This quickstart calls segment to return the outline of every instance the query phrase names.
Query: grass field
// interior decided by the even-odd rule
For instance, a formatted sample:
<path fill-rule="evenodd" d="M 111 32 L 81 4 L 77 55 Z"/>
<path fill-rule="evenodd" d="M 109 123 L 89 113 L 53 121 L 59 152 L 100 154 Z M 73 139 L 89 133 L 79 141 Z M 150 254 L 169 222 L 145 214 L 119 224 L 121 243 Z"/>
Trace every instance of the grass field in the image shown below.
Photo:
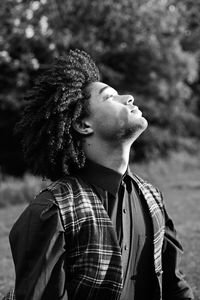
<path fill-rule="evenodd" d="M 132 170 L 153 183 L 162 190 L 167 208 L 169 213 L 173 219 L 177 229 L 181 241 L 185 251 L 181 263 L 181 268 L 187 275 L 187 279 L 195 292 L 195 300 L 200 300 L 200 257 L 199 253 L 200 247 L 200 159 L 195 157 L 190 157 L 184 154 L 179 155 L 174 155 L 171 159 L 166 161 L 160 160 L 152 162 L 148 164 L 136 164 L 132 166 Z M 11 205 L 0 209 L 0 300 L 8 289 L 13 286 L 14 280 L 14 270 L 8 242 L 8 234 L 12 225 L 24 208 L 26 204 L 20 204 L 16 205 Z"/>

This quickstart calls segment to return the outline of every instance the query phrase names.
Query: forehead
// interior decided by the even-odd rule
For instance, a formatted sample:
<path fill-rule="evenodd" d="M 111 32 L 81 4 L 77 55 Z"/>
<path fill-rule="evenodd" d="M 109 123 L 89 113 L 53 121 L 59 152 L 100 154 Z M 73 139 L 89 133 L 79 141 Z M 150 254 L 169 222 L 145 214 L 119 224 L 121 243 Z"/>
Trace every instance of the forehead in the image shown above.
<path fill-rule="evenodd" d="M 110 87 L 106 84 L 102 82 L 94 82 L 90 84 L 89 83 L 88 89 L 89 87 L 89 91 L 91 92 L 91 94 L 99 95 L 105 90 Z"/>

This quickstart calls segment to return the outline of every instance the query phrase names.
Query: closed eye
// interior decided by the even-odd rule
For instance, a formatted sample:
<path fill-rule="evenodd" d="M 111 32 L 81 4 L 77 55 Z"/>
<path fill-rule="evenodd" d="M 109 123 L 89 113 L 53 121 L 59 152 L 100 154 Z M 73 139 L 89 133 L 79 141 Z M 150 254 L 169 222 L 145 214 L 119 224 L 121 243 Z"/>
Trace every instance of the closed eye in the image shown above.
<path fill-rule="evenodd" d="M 114 98 L 114 95 L 106 95 L 104 98 L 104 100 L 106 100 Z"/>

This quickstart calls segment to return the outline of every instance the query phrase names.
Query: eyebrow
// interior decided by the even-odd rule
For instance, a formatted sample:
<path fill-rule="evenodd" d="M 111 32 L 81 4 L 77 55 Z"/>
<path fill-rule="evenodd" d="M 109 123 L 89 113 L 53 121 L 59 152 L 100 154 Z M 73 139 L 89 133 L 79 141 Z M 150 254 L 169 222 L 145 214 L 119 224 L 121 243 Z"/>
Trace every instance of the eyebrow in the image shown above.
<path fill-rule="evenodd" d="M 99 90 L 99 94 L 100 94 L 106 89 L 110 87 L 108 86 L 106 86 L 104 87 Z"/>

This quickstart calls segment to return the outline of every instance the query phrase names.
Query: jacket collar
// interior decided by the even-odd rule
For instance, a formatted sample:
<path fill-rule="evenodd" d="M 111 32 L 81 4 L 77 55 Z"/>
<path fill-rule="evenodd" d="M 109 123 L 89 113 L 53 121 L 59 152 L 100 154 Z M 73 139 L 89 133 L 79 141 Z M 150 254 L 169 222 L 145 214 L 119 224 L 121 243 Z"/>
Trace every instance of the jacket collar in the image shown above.
<path fill-rule="evenodd" d="M 92 161 L 87 159 L 84 168 L 82 168 L 79 172 L 79 176 L 80 176 L 84 179 L 90 184 L 98 187 L 106 191 L 107 191 L 115 197 L 118 191 L 120 185 L 123 181 L 129 179 L 127 178 L 132 178 L 133 180 L 133 176 L 129 168 L 127 170 L 124 175 L 122 175 L 114 170 L 111 169 L 103 166 Z"/>

